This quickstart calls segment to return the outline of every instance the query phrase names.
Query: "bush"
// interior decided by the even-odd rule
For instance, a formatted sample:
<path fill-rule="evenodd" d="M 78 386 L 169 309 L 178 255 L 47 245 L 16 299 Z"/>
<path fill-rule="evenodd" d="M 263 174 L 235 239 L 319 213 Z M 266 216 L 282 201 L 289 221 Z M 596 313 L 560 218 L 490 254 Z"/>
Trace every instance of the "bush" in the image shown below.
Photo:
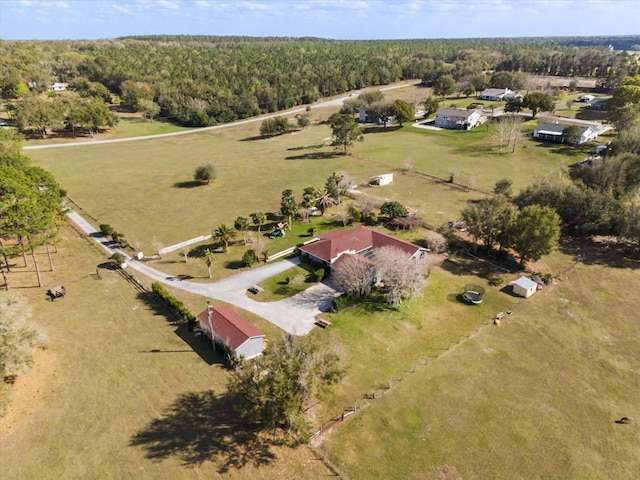
<path fill-rule="evenodd" d="M 332 309 L 334 312 L 338 312 L 344 309 L 349 306 L 348 296 L 344 295 L 339 295 L 341 296 L 335 297 L 332 301 Z"/>
<path fill-rule="evenodd" d="M 492 286 L 496 286 L 496 287 L 501 285 L 504 284 L 505 280 L 504 277 L 500 276 L 501 275 L 497 275 L 489 279 L 489 285 Z"/>
<path fill-rule="evenodd" d="M 113 227 L 111 225 L 107 224 L 100 224 L 99 228 L 101 233 L 104 235 L 109 236 L 111 236 L 115 231 Z"/>
<path fill-rule="evenodd" d="M 250 267 L 255 264 L 257 260 L 257 256 L 255 251 L 251 249 L 252 250 L 247 250 L 244 254 L 242 258 L 242 262 L 243 262 L 245 266 Z"/>
<path fill-rule="evenodd" d="M 183 302 L 169 294 L 159 282 L 152 282 L 152 288 L 153 292 L 161 298 L 168 307 L 172 309 L 180 316 L 183 321 L 189 322 L 189 324 L 193 324 L 195 321 L 195 317 L 185 306 Z"/>
<path fill-rule="evenodd" d="M 447 240 L 444 235 L 435 231 L 429 230 L 426 235 L 425 240 L 427 248 L 432 252 L 437 254 L 445 252 L 447 248 Z"/>
<path fill-rule="evenodd" d="M 318 282 L 322 281 L 325 275 L 325 269 L 323 268 L 319 268 L 321 269 L 318 269 L 313 272 L 314 278 L 315 281 Z"/>
<path fill-rule="evenodd" d="M 125 255 L 119 252 L 116 252 L 109 258 L 116 264 L 117 268 L 120 268 L 122 264 L 126 261 L 126 259 Z"/>

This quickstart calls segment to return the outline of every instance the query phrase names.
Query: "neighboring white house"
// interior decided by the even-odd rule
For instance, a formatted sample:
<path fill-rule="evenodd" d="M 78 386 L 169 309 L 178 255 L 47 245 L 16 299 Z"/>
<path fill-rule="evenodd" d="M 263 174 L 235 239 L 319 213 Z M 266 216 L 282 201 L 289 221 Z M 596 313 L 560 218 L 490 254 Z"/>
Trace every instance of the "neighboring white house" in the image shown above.
<path fill-rule="evenodd" d="M 566 141 L 563 136 L 563 131 L 569 125 L 557 123 L 539 123 L 534 130 L 533 137 L 538 139 L 562 143 Z M 597 139 L 601 128 L 597 125 L 577 125 L 580 129 L 580 134 L 576 141 L 570 142 L 576 145 L 580 145 L 592 140 Z"/>
<path fill-rule="evenodd" d="M 538 284 L 532 280 L 524 276 L 522 276 L 512 283 L 513 291 L 514 294 L 527 298 L 533 295 L 537 290 Z"/>
<path fill-rule="evenodd" d="M 393 180 L 394 174 L 390 173 L 370 177 L 369 180 L 369 185 L 381 186 L 386 185 L 387 185 L 393 182 Z"/>
<path fill-rule="evenodd" d="M 408 257 L 419 261 L 425 259 L 427 255 L 426 249 L 411 243 L 364 226 L 360 226 L 347 230 L 335 230 L 321 234 L 318 241 L 299 247 L 301 257 L 309 259 L 331 268 L 344 255 L 356 255 L 367 263 L 375 264 L 375 249 L 386 246 L 391 246 L 401 250 L 406 253 Z"/>
<path fill-rule="evenodd" d="M 61 83 L 57 82 L 53 84 L 52 84 L 50 88 L 55 92 L 59 92 L 66 91 L 67 87 L 68 87 L 68 83 Z"/>
<path fill-rule="evenodd" d="M 201 331 L 216 345 L 221 347 L 233 356 L 242 357 L 248 360 L 256 357 L 262 354 L 264 347 L 264 334 L 254 326 L 250 324 L 231 308 L 226 306 L 207 306 L 209 307 L 198 315 L 199 325 Z"/>
<path fill-rule="evenodd" d="M 468 130 L 484 123 L 489 118 L 481 110 L 475 109 L 462 109 L 441 107 L 436 113 L 434 126 L 450 129 L 461 129 Z"/>
<path fill-rule="evenodd" d="M 517 94 L 511 90 L 507 88 L 488 88 L 481 92 L 478 98 L 482 100 L 497 101 L 506 100 L 515 96 Z"/>

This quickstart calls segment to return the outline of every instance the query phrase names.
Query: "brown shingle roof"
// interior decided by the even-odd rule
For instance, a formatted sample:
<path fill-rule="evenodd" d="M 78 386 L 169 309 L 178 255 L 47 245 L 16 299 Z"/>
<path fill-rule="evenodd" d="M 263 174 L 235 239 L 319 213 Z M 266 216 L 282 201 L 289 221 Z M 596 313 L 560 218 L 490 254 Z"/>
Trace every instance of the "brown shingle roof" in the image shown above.
<path fill-rule="evenodd" d="M 393 246 L 404 251 L 410 256 L 414 255 L 421 248 L 413 244 L 372 229 L 363 226 L 359 226 L 348 230 L 334 230 L 321 235 L 321 240 L 299 248 L 302 251 L 308 253 L 327 262 L 333 262 L 341 254 L 345 252 L 357 253 L 369 248 L 379 248 L 385 246 Z"/>
<path fill-rule="evenodd" d="M 213 330 L 226 344 L 234 350 L 236 350 L 250 338 L 265 336 L 262 332 L 248 322 L 232 309 L 226 306 L 210 306 L 198 315 L 198 319 L 203 330 L 209 331 L 209 313 Z"/>

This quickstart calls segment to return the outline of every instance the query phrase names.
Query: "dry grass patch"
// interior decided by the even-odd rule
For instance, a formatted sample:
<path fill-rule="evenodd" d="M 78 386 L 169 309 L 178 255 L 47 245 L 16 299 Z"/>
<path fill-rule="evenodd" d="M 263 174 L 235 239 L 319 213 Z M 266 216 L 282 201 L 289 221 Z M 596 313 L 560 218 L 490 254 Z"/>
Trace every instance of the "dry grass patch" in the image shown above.
<path fill-rule="evenodd" d="M 490 327 L 430 365 L 417 370 L 384 397 L 334 431 L 323 447 L 335 465 L 349 478 L 434 478 L 439 465 L 452 465 L 464 479 L 507 478 L 514 479 L 547 478 L 632 478 L 640 468 L 640 453 L 637 449 L 636 427 L 614 423 L 622 416 L 638 416 L 636 393 L 640 388 L 637 373 L 640 369 L 640 326 L 630 313 L 640 308 L 640 300 L 627 294 L 640 288 L 636 268 L 612 268 L 608 266 L 576 264 L 553 286 L 520 303 L 500 327 Z M 569 257 L 557 252 L 550 263 L 573 264 Z"/>
<path fill-rule="evenodd" d="M 32 288 L 20 289 L 32 305 L 35 320 L 48 334 L 48 350 L 38 357 L 33 373 L 19 380 L 17 388 L 33 392 L 28 400 L 19 392 L 15 399 L 27 400 L 29 413 L 10 415 L 10 430 L 2 424 L 3 479 L 46 478 L 192 478 L 196 475 L 215 478 L 298 478 L 301 470 L 311 478 L 321 478 L 328 473 L 306 447 L 293 450 L 268 444 L 235 418 L 225 396 L 227 373 L 220 360 L 204 343 L 192 341 L 187 330 L 168 321 L 164 308 L 157 303 L 141 301 L 135 289 L 112 270 L 101 268 L 102 280 L 88 274 L 105 261 L 103 254 L 69 229 L 65 229 L 59 251 L 54 257 L 56 268 L 54 272 L 43 272 L 46 285 L 65 284 L 68 295 L 54 302 L 47 301 L 43 290 Z M 34 280 L 32 272 L 9 274 L 16 288 L 20 282 L 30 286 Z M 29 388 L 31 381 L 39 383 Z"/>

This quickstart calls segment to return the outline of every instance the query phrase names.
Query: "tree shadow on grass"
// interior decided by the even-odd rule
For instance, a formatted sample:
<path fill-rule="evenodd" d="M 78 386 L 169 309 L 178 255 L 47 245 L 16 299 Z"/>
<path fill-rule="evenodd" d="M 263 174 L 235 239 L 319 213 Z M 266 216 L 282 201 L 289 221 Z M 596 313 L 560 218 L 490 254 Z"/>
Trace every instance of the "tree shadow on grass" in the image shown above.
<path fill-rule="evenodd" d="M 130 446 L 144 448 L 147 458 L 159 461 L 171 457 L 178 457 L 185 466 L 197 466 L 209 460 L 218 464 L 218 473 L 224 473 L 232 469 L 240 469 L 247 465 L 260 466 L 267 465 L 276 458 L 271 448 L 276 444 L 274 440 L 244 422 L 234 411 L 232 398 L 225 395 L 217 397 L 212 390 L 203 392 L 190 392 L 180 395 L 174 403 L 166 409 L 162 417 L 152 420 L 146 427 L 131 438 Z"/>
<path fill-rule="evenodd" d="M 237 270 L 245 267 L 245 263 L 243 261 L 239 260 L 232 260 L 234 261 L 229 261 L 225 263 L 225 267 L 226 269 Z"/>
<path fill-rule="evenodd" d="M 188 327 L 184 325 L 179 325 L 176 329 L 174 333 L 190 347 L 193 352 L 197 353 L 199 357 L 209 365 L 214 365 L 214 364 L 226 367 L 228 366 L 227 359 L 221 351 L 215 349 L 210 339 L 202 334 L 198 334 L 194 331 L 190 331 Z"/>
<path fill-rule="evenodd" d="M 403 127 L 399 125 L 392 126 L 386 126 L 388 127 L 380 126 L 372 126 L 361 128 L 362 134 L 369 134 L 390 133 L 399 130 Z"/>
<path fill-rule="evenodd" d="M 289 156 L 285 157 L 285 160 L 311 160 L 328 159 L 333 158 L 339 156 L 333 152 L 314 152 L 298 155 Z"/>
<path fill-rule="evenodd" d="M 322 144 L 317 144 L 319 145 L 300 146 L 287 148 L 287 151 L 294 151 L 307 150 L 318 149 L 324 147 L 324 145 Z"/>
<path fill-rule="evenodd" d="M 452 293 L 447 295 L 447 301 L 451 302 L 452 303 L 456 303 L 465 305 L 469 306 L 473 306 L 475 305 L 468 303 L 470 302 L 465 301 L 462 293 L 455 293 L 457 294 Z"/>
<path fill-rule="evenodd" d="M 599 241 L 591 238 L 565 238 L 560 241 L 559 249 L 564 253 L 571 255 L 575 260 L 588 265 L 604 265 L 615 268 L 619 268 L 640 269 L 640 248 L 636 245 L 629 244 L 605 239 Z"/>
<path fill-rule="evenodd" d="M 174 183 L 173 186 L 175 188 L 183 188 L 188 189 L 197 187 L 202 186 L 206 186 L 207 184 L 200 181 L 192 180 L 188 181 L 186 181 L 178 182 Z"/>
<path fill-rule="evenodd" d="M 154 292 L 139 292 L 137 296 L 153 314 L 164 317 L 167 322 L 171 325 L 180 325 L 182 320 L 180 316 L 166 305 Z"/>

